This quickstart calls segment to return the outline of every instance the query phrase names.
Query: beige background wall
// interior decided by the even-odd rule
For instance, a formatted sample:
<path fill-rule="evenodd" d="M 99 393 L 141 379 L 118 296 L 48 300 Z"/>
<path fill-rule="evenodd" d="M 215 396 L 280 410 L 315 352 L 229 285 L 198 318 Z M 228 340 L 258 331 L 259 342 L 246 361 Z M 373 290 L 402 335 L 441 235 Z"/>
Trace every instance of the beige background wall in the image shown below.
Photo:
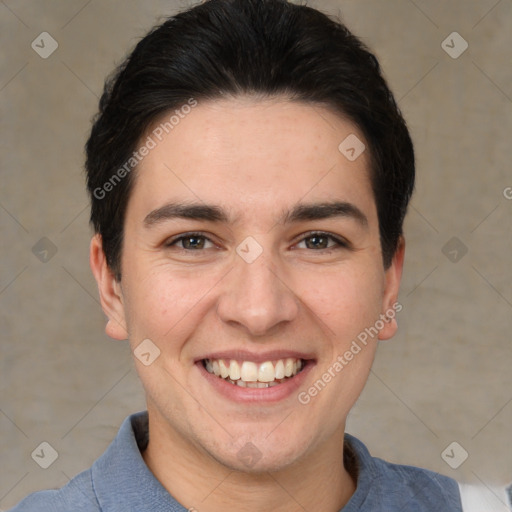
<path fill-rule="evenodd" d="M 399 332 L 395 339 L 381 345 L 371 378 L 349 421 L 348 430 L 365 441 L 375 455 L 391 460 L 430 468 L 462 480 L 490 485 L 512 481 L 512 320 L 512 188 L 512 54 L 512 0 L 477 0 L 310 0 L 309 4 L 338 15 L 377 53 L 414 136 L 418 160 L 417 189 L 406 224 L 407 261 L 400 299 L 404 307 L 399 317 Z M 112 439 L 125 416 L 145 406 L 126 343 L 112 341 L 102 332 L 105 323 L 88 263 L 89 225 L 82 170 L 83 146 L 106 74 L 159 18 L 186 6 L 185 1 L 5 0 L 0 3 L 1 72 L 0 81 L 1 129 L 0 234 L 2 247 L 0 273 L 1 356 L 0 371 L 0 509 L 7 509 L 30 491 L 62 485 L 96 459 Z M 43 440 L 53 445 L 59 457 L 48 469 L 41 469 L 30 455 Z M 453 440 L 469 453 L 468 459 L 454 471 L 440 455 Z M 30 45 L 45 30 L 59 43 L 56 52 L 43 60 Z M 455 30 L 470 44 L 465 52 L 453 59 L 440 45 Z M 462 40 L 448 38 L 451 53 L 460 52 Z M 464 453 L 456 446 L 455 458 Z"/>

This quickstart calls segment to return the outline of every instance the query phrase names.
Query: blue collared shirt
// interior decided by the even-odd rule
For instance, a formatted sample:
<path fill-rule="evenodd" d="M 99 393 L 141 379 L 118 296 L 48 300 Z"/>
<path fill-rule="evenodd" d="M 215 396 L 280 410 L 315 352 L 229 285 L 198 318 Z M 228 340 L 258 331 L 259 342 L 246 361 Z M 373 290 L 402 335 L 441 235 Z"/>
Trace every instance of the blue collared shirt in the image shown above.
<path fill-rule="evenodd" d="M 179 504 L 163 487 L 146 465 L 141 454 L 148 441 L 148 421 L 147 412 L 141 412 L 126 418 L 113 442 L 91 468 L 79 474 L 61 489 L 42 491 L 31 494 L 9 512 L 185 512 L 196 504 Z M 450 478 L 420 468 L 392 464 L 371 456 L 365 446 L 355 438 L 347 434 L 345 440 L 347 457 L 357 468 L 357 489 L 341 512 L 395 512 L 401 510 L 405 512 L 462 512 L 461 502 L 458 484 Z"/>

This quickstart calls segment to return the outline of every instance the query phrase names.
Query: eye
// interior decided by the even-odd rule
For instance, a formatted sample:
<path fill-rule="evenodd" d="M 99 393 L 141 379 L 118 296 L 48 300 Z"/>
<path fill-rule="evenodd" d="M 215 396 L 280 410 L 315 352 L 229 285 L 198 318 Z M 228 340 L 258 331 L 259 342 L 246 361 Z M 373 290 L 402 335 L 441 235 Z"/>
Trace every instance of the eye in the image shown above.
<path fill-rule="evenodd" d="M 205 236 L 199 233 L 188 233 L 177 237 L 166 242 L 166 247 L 176 247 L 179 249 L 194 251 L 198 251 L 214 247 L 213 242 Z"/>
<path fill-rule="evenodd" d="M 342 239 L 331 234 L 323 232 L 312 232 L 302 239 L 297 245 L 298 248 L 302 248 L 311 249 L 319 251 L 340 248 L 348 248 L 349 244 Z M 302 247 L 301 244 L 305 244 Z"/>

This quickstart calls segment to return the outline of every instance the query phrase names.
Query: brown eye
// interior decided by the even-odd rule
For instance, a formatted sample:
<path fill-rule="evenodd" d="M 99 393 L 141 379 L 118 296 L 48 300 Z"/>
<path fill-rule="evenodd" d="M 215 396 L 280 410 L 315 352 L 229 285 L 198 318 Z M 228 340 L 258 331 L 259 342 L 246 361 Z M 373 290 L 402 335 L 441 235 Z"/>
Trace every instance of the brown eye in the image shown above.
<path fill-rule="evenodd" d="M 192 236 L 191 237 L 187 237 L 182 239 L 182 244 L 183 248 L 188 249 L 203 249 L 205 244 L 205 240 L 204 237 L 200 237 Z"/>
<path fill-rule="evenodd" d="M 183 235 L 171 241 L 166 244 L 167 247 L 173 247 L 177 246 L 179 249 L 195 251 L 213 247 L 213 243 L 206 237 L 202 235 L 198 234 L 191 233 L 189 234 Z"/>
<path fill-rule="evenodd" d="M 349 246 L 344 241 L 332 235 L 325 233 L 311 233 L 306 237 L 302 239 L 299 243 L 299 248 L 303 248 L 315 250 L 320 250 L 341 248 Z M 304 246 L 300 247 L 300 244 L 304 244 Z"/>
<path fill-rule="evenodd" d="M 306 247 L 309 249 L 323 249 L 328 248 L 329 244 L 329 238 L 325 236 L 314 235 L 305 239 Z"/>

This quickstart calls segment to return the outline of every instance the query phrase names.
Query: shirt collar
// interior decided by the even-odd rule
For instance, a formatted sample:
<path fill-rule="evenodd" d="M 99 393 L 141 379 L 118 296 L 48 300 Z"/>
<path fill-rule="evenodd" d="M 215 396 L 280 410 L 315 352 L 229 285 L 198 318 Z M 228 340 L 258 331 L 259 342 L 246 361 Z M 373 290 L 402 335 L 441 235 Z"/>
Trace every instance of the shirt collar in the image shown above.
<path fill-rule="evenodd" d="M 146 410 L 126 418 L 122 424 L 117 436 L 105 452 L 92 466 L 92 483 L 102 512 L 187 512 L 186 508 L 179 504 L 158 481 L 142 459 L 141 451 L 146 447 L 148 440 L 148 415 Z M 357 482 L 357 489 L 342 512 L 359 511 L 379 473 L 375 467 L 373 459 L 362 442 L 349 434 L 345 434 L 345 464 L 355 470 Z"/>
<path fill-rule="evenodd" d="M 356 480 L 356 489 L 347 504 L 343 507 L 342 512 L 353 512 L 362 510 L 364 503 L 368 496 L 371 490 L 380 489 L 378 482 L 380 475 L 373 458 L 364 444 L 356 438 L 349 434 L 345 433 L 344 440 L 344 459 L 345 467 L 350 474 L 355 474 Z"/>
<path fill-rule="evenodd" d="M 143 460 L 139 447 L 144 448 L 147 443 L 148 423 L 147 410 L 126 418 L 121 426 L 118 434 L 106 451 L 92 466 L 92 482 L 98 501 L 103 512 L 185 512 L 188 511 L 173 498 L 154 476 Z"/>

